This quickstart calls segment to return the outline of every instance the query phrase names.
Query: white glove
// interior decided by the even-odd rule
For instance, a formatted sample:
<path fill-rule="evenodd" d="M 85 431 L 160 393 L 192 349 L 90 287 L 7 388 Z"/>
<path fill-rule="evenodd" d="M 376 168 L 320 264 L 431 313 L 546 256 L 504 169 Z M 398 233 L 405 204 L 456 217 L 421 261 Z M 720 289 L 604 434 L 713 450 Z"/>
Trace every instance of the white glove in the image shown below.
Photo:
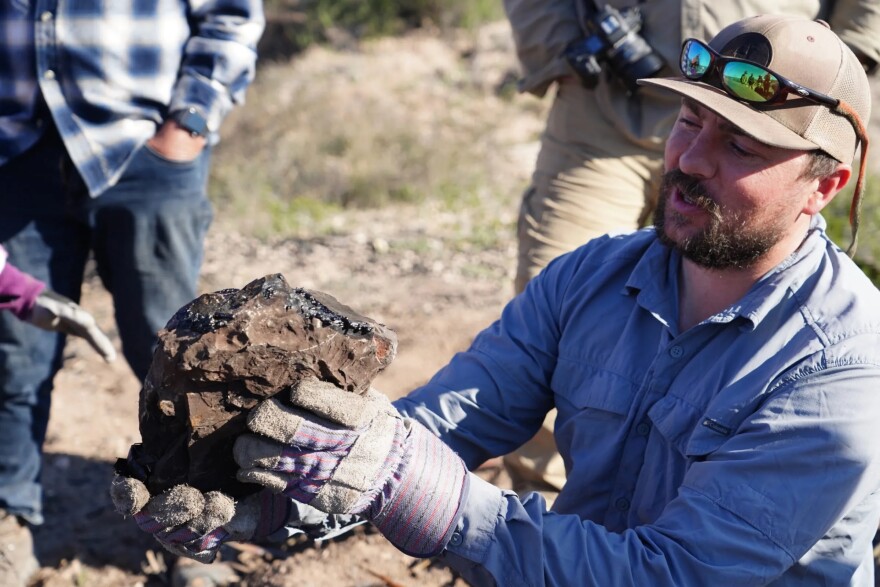
<path fill-rule="evenodd" d="M 108 338 L 98 327 L 92 315 L 71 300 L 49 289 L 44 289 L 37 297 L 31 314 L 25 320 L 35 326 L 46 330 L 59 332 L 84 338 L 108 363 L 116 359 L 116 354 L 114 347 Z"/>

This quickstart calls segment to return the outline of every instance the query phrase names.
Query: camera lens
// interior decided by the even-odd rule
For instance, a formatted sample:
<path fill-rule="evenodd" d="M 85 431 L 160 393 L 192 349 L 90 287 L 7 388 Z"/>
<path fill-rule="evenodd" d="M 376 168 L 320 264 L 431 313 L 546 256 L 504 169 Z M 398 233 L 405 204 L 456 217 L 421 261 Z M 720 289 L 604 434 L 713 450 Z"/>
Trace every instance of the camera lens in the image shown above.
<path fill-rule="evenodd" d="M 664 63 L 660 57 L 656 55 L 644 39 L 631 31 L 624 41 L 617 46 L 614 51 L 609 53 L 609 59 L 614 70 L 631 91 L 635 91 L 638 87 L 636 80 L 656 75 L 663 68 Z"/>
<path fill-rule="evenodd" d="M 664 66 L 664 62 L 654 53 L 649 53 L 626 67 L 626 78 L 634 81 L 643 78 L 651 77 L 657 74 Z"/>

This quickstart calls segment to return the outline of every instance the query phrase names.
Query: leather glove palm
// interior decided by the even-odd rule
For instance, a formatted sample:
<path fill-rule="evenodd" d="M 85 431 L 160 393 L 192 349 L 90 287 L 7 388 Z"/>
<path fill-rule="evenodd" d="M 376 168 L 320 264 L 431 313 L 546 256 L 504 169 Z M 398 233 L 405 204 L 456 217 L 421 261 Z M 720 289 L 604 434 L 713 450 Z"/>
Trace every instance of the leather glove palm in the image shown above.
<path fill-rule="evenodd" d="M 71 300 L 49 289 L 44 289 L 36 298 L 32 310 L 25 320 L 33 325 L 46 330 L 59 332 L 84 338 L 108 363 L 116 358 L 115 348 L 105 334 L 99 329 L 92 315 L 87 312 Z"/>
<path fill-rule="evenodd" d="M 365 515 L 398 549 L 412 556 L 429 557 L 442 551 L 455 529 L 468 481 L 467 470 L 462 460 L 439 439 L 417 422 L 402 417 L 383 395 L 371 390 L 363 397 L 317 380 L 309 379 L 300 383 L 291 393 L 292 408 L 273 398 L 263 402 L 248 415 L 248 427 L 258 435 L 242 435 L 236 441 L 234 449 L 236 461 L 241 468 L 237 476 L 241 481 L 258 483 L 328 513 Z"/>

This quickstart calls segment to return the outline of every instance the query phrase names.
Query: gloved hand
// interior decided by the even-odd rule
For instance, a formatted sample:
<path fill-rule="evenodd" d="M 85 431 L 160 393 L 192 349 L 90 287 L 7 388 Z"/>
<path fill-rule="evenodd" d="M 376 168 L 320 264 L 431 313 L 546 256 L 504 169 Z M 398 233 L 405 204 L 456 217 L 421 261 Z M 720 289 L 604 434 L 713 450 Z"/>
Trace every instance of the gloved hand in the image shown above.
<path fill-rule="evenodd" d="M 292 390 L 289 407 L 273 397 L 264 401 L 249 414 L 247 427 L 258 435 L 240 435 L 234 446 L 235 459 L 241 468 L 237 474 L 238 480 L 257 483 L 328 513 L 365 515 L 399 550 L 412 556 L 431 557 L 442 551 L 455 529 L 468 481 L 467 470 L 462 460 L 438 438 L 417 422 L 402 417 L 384 396 L 372 390 L 362 397 L 315 379 L 306 379 Z"/>
<path fill-rule="evenodd" d="M 110 492 L 117 512 L 125 516 L 132 516 L 142 530 L 151 534 L 170 552 L 206 563 L 213 561 L 221 545 L 229 540 L 248 540 L 266 537 L 283 527 L 287 521 L 292 507 L 289 498 L 265 490 L 250 496 L 236 503 L 232 498 L 220 492 L 203 493 L 189 485 L 178 485 L 161 494 L 151 497 L 145 485 L 137 479 L 115 475 Z"/>
<path fill-rule="evenodd" d="M 92 315 L 87 312 L 71 300 L 47 288 L 41 291 L 35 300 L 34 305 L 29 315 L 25 316 L 24 320 L 44 330 L 55 331 L 84 338 L 108 363 L 116 359 L 116 351 L 108 338 L 98 327 Z"/>

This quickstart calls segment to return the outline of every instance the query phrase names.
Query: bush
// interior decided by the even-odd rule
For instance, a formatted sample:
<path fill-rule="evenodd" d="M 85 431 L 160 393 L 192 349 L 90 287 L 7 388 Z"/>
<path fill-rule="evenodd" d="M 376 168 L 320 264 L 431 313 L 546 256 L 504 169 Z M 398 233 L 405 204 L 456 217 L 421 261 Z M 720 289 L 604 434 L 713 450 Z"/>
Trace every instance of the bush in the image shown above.
<path fill-rule="evenodd" d="M 265 7 L 267 18 L 267 29 L 261 42 L 260 54 L 273 58 L 294 54 L 315 43 L 334 42 L 350 38 L 361 39 L 387 35 L 397 35 L 409 30 L 428 25 L 442 29 L 470 29 L 484 23 L 504 17 L 501 3 L 496 0 L 266 0 Z"/>

